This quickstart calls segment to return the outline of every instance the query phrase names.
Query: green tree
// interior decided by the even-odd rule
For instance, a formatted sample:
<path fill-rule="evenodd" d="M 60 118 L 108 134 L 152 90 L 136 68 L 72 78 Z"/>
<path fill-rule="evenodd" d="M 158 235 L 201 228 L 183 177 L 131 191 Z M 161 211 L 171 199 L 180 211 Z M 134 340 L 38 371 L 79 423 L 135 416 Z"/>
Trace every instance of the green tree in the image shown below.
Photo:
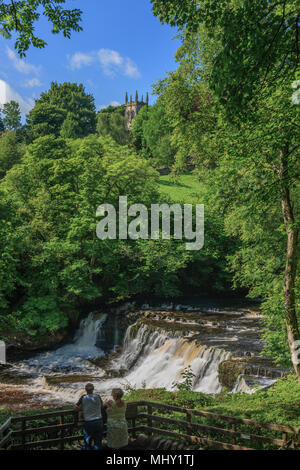
<path fill-rule="evenodd" d="M 152 0 L 154 11 L 162 20 L 194 32 L 202 25 L 206 28 L 212 41 L 218 41 L 219 48 L 211 61 L 211 70 L 210 83 L 228 118 L 238 126 L 252 125 L 255 132 L 260 137 L 261 152 L 265 159 L 264 166 L 269 166 L 273 158 L 277 159 L 273 165 L 277 178 L 277 195 L 281 201 L 282 218 L 286 234 L 285 262 L 282 306 L 286 326 L 289 348 L 295 371 L 300 382 L 300 365 L 296 357 L 296 346 L 300 338 L 295 297 L 298 256 L 298 244 L 299 222 L 296 209 L 292 202 L 292 194 L 295 176 L 291 170 L 298 147 L 294 139 L 295 130 L 299 128 L 298 115 L 291 103 L 290 88 L 299 64 L 298 30 L 299 24 L 299 12 L 295 1 L 228 0 L 221 2 L 207 0 L 202 2 L 185 0 L 178 2 L 171 0 Z M 271 155 L 263 152 L 262 140 L 268 148 L 268 141 L 273 142 Z M 283 106 L 278 95 L 279 89 L 283 97 Z M 268 101 L 268 97 L 273 100 L 272 106 Z M 273 119 L 269 121 L 268 112 Z"/>
<path fill-rule="evenodd" d="M 11 250 L 15 249 L 13 269 L 2 273 L 6 280 L 3 285 L 9 285 L 7 291 L 0 292 L 3 298 L 2 320 L 18 331 L 25 331 L 31 335 L 44 334 L 64 328 L 69 321 L 73 321 L 81 305 L 98 301 L 122 300 L 132 295 L 149 292 L 172 294 L 179 293 L 179 272 L 190 259 L 183 243 L 174 245 L 171 240 L 150 242 L 146 240 L 99 240 L 96 236 L 97 219 L 96 214 L 97 207 L 104 201 L 113 204 L 117 209 L 120 195 L 128 194 L 128 203 L 142 202 L 147 206 L 159 199 L 157 188 L 157 172 L 143 159 L 138 156 L 128 147 L 117 145 L 112 138 L 100 138 L 92 135 L 83 139 L 69 140 L 49 135 L 37 139 L 30 145 L 20 163 L 9 170 L 0 185 L 6 206 L 13 208 L 5 217 L 6 223 L 13 224 Z M 11 226 L 3 225 L 3 241 Z"/>
<path fill-rule="evenodd" d="M 217 0 L 192 1 L 188 0 L 151 0 L 154 14 L 158 16 L 162 22 L 167 22 L 174 26 L 185 28 L 190 32 L 198 31 L 202 24 L 207 30 L 210 38 L 219 41 L 221 46 L 213 60 L 213 65 L 211 79 L 211 85 L 231 117 L 241 113 L 247 114 L 246 106 L 257 96 L 264 85 L 262 78 L 275 88 L 278 83 L 286 82 L 286 76 L 295 73 L 299 64 L 299 37 L 298 33 L 299 23 L 299 6 L 295 0 L 225 0 L 221 2 Z"/>
<path fill-rule="evenodd" d="M 78 9 L 69 10 L 62 7 L 66 0 L 30 0 L 10 1 L 0 0 L 0 32 L 6 39 L 11 38 L 13 34 L 15 38 L 15 47 L 22 58 L 31 45 L 38 48 L 44 48 L 47 43 L 42 39 L 36 35 L 36 23 L 40 18 L 41 15 L 45 16 L 52 25 L 52 33 L 55 34 L 62 32 L 64 37 L 70 38 L 72 31 L 81 31 L 82 27 L 80 26 L 81 16 L 82 12 Z"/>
<path fill-rule="evenodd" d="M 16 130 L 20 129 L 21 125 L 21 113 L 19 104 L 15 101 L 11 101 L 3 105 L 2 111 L 4 115 L 3 122 L 5 128 L 9 130 Z"/>
<path fill-rule="evenodd" d="M 65 110 L 58 107 L 58 106 L 47 103 L 43 103 L 37 102 L 34 107 L 27 116 L 26 123 L 26 131 L 29 142 L 31 142 L 37 138 L 48 135 L 52 134 L 58 137 L 67 114 Z"/>
<path fill-rule="evenodd" d="M 218 167 L 210 177 L 211 197 L 217 206 L 224 211 L 227 234 L 241 238 L 242 245 L 230 259 L 231 267 L 235 274 L 235 279 L 239 284 L 249 288 L 252 297 L 262 297 L 265 329 L 264 337 L 267 341 L 265 353 L 288 366 L 292 364 L 288 345 L 289 326 L 293 327 L 293 321 L 299 322 L 298 300 L 295 301 L 295 319 L 286 317 L 285 291 L 287 254 L 286 249 L 287 231 L 282 219 L 282 192 L 289 191 L 289 199 L 297 225 L 300 216 L 299 197 L 299 153 L 295 147 L 300 136 L 297 127 L 297 118 L 287 90 L 278 89 L 275 94 L 262 97 L 255 121 L 250 121 L 240 128 L 229 125 L 224 130 L 223 137 L 219 141 L 219 154 Z M 288 165 L 282 177 L 281 150 L 283 143 L 288 141 L 289 152 Z M 299 273 L 295 272 L 294 298 L 299 300 Z M 296 246 L 295 258 L 300 258 L 299 246 Z"/>
<path fill-rule="evenodd" d="M 141 150 L 141 155 L 151 157 L 151 163 L 155 166 L 172 166 L 174 160 L 174 156 L 176 152 L 172 144 L 171 137 L 173 129 L 169 123 L 165 111 L 165 104 L 161 99 L 156 104 L 151 107 L 144 107 L 137 116 L 133 123 L 132 132 L 137 149 Z"/>
<path fill-rule="evenodd" d="M 206 82 L 201 80 L 195 74 L 194 67 L 190 68 L 184 58 L 176 72 L 168 74 L 167 78 L 159 82 L 155 85 L 154 90 L 159 96 L 169 128 L 172 129 L 170 138 L 175 154 L 174 171 L 181 171 L 185 169 L 188 161 L 192 159 L 193 163 L 203 167 L 215 167 L 217 156 L 215 150 L 215 142 L 218 132 L 218 116 L 212 94 Z"/>
<path fill-rule="evenodd" d="M 152 108 L 148 106 L 144 106 L 140 111 L 136 117 L 133 122 L 132 129 L 131 131 L 133 136 L 133 142 L 138 152 L 145 158 L 151 158 L 151 152 L 146 142 L 144 135 L 144 127 L 149 118 L 149 110 Z"/>
<path fill-rule="evenodd" d="M 34 139 L 51 133 L 57 136 L 61 134 L 63 137 L 74 138 L 81 138 L 86 136 L 95 132 L 96 118 L 94 100 L 93 96 L 86 93 L 82 84 L 68 83 L 58 84 L 53 81 L 49 91 L 41 94 L 40 98 L 36 102 L 34 108 L 28 113 L 26 124 L 29 141 Z"/>
<path fill-rule="evenodd" d="M 9 328 L 7 317 L 8 316 L 2 317 L 2 314 L 7 313 L 12 302 L 17 296 L 16 294 L 17 288 L 20 284 L 20 280 L 18 270 L 19 254 L 22 248 L 22 242 L 23 238 L 21 233 L 16 230 L 16 214 L 15 210 L 16 208 L 12 202 L 7 200 L 4 193 L 1 190 L 0 195 L 0 251 L 1 255 L 0 260 L 0 328 L 7 331 Z"/>
<path fill-rule="evenodd" d="M 15 131 L 5 131 L 0 137 L 0 177 L 3 177 L 7 171 L 20 161 L 21 158 L 24 153 L 24 144 L 21 143 L 18 138 Z"/>
<path fill-rule="evenodd" d="M 2 117 L 1 116 L 1 108 L 0 111 L 0 136 L 4 131 L 5 129 Z"/>
<path fill-rule="evenodd" d="M 125 111 L 125 106 L 109 106 L 97 112 L 97 132 L 99 136 L 110 136 L 120 145 L 126 145 L 129 141 L 129 133 L 126 126 Z"/>

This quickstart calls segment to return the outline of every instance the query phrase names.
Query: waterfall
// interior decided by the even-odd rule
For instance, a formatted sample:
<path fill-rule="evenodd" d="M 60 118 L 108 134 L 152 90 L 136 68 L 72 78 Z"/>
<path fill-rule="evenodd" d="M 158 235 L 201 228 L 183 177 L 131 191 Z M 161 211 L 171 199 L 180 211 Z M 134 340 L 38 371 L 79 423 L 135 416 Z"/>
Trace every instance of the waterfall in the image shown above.
<path fill-rule="evenodd" d="M 243 393 L 252 394 L 257 390 L 267 389 L 275 383 L 277 379 L 255 376 L 245 376 L 244 374 L 240 374 L 238 377 L 234 387 L 232 390 L 232 393 L 243 392 Z"/>
<path fill-rule="evenodd" d="M 118 319 L 117 315 L 115 315 L 114 322 L 114 347 L 116 347 L 120 345 L 120 337 L 119 332 Z"/>
<path fill-rule="evenodd" d="M 221 362 L 231 357 L 231 353 L 225 351 L 219 348 L 199 345 L 194 341 L 190 341 L 186 338 L 176 336 L 158 329 L 152 331 L 145 324 L 138 327 L 135 323 L 128 328 L 125 337 L 123 351 L 119 359 L 114 362 L 115 369 L 127 369 L 127 374 L 118 382 L 136 388 L 165 388 L 169 390 L 174 389 L 174 384 L 180 382 L 182 374 L 188 366 L 194 375 L 193 390 L 207 393 L 217 393 L 221 391 L 221 386 L 218 379 L 218 367 Z M 116 380 L 110 380 L 104 385 L 105 389 L 113 387 Z"/>
<path fill-rule="evenodd" d="M 65 351 L 68 347 L 70 351 L 71 350 L 75 351 L 81 351 L 88 354 L 95 352 L 95 347 L 98 337 L 101 337 L 101 333 L 102 327 L 108 315 L 103 314 L 97 319 L 94 318 L 94 314 L 90 313 L 88 317 L 81 321 L 80 326 L 74 337 L 74 343 L 65 347 Z"/>
<path fill-rule="evenodd" d="M 65 373 L 72 372 L 93 371 L 95 368 L 88 360 L 104 356 L 103 350 L 96 346 L 97 339 L 101 336 L 102 327 L 107 317 L 106 313 L 99 316 L 94 313 L 90 313 L 89 316 L 81 321 L 79 328 L 75 334 L 74 339 L 72 343 L 61 347 L 57 350 L 39 354 L 32 358 L 21 362 L 17 364 L 17 368 L 26 371 L 36 373 L 47 373 L 58 372 Z"/>
<path fill-rule="evenodd" d="M 121 387 L 127 390 L 134 388 L 164 388 L 168 390 L 176 390 L 176 386 L 183 380 L 183 373 L 188 367 L 193 374 L 192 387 L 193 391 L 215 394 L 221 391 L 218 373 L 219 364 L 237 355 L 257 355 L 261 348 L 257 318 L 247 312 L 210 310 L 205 312 L 179 306 L 173 311 L 169 305 L 165 312 L 157 308 L 143 314 L 139 312 L 127 317 L 129 321 L 137 321 L 127 328 L 124 339 L 120 336 L 123 329 L 119 324 L 119 316 L 111 317 L 103 328 L 108 315 L 94 312 L 81 321 L 72 342 L 55 350 L 39 354 L 32 358 L 17 363 L 9 370 L 14 374 L 26 379 L 24 384 L 16 385 L 21 390 L 34 395 L 38 403 L 43 402 L 56 404 L 76 401 L 82 392 L 87 381 L 93 382 L 97 392 L 104 396 L 110 395 L 112 388 Z M 270 377 L 253 376 L 262 373 L 259 365 L 252 366 L 245 373 L 240 375 L 232 391 L 243 391 L 251 394 L 255 388 L 263 388 L 275 382 L 271 377 L 279 374 L 268 370 L 264 374 Z M 97 361 L 109 350 L 122 344 L 122 350 L 115 349 L 114 354 L 102 361 Z M 189 313 L 178 313 L 183 310 Z"/>

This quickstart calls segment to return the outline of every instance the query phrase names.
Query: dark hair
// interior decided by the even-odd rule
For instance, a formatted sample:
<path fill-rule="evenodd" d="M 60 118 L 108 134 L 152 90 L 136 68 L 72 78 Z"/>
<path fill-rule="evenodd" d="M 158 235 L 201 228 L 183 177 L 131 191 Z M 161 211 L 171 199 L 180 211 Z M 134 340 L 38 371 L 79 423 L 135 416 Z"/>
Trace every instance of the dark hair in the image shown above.
<path fill-rule="evenodd" d="M 122 399 L 122 398 L 124 394 L 123 390 L 120 388 L 114 388 L 112 391 L 112 395 L 117 399 Z"/>

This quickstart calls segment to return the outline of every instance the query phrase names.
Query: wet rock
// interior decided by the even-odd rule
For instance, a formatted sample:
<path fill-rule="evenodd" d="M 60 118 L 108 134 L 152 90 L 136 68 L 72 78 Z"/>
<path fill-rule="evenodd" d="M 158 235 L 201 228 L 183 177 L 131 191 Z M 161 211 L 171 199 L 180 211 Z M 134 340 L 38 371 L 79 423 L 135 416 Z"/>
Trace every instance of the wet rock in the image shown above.
<path fill-rule="evenodd" d="M 221 385 L 231 390 L 233 389 L 240 375 L 247 376 L 249 384 L 251 380 L 249 377 L 252 377 L 253 384 L 255 381 L 255 377 L 273 379 L 287 375 L 290 371 L 289 369 L 275 366 L 271 360 L 257 357 L 250 356 L 246 356 L 233 358 L 222 362 L 219 366 L 219 380 Z"/>
<path fill-rule="evenodd" d="M 27 334 L 18 334 L 17 338 L 13 337 L 9 337 L 7 344 L 7 357 L 10 362 L 14 362 L 19 360 L 28 358 L 40 352 L 57 349 L 60 346 L 68 339 L 69 333 L 66 328 L 62 330 L 44 335 L 34 337 Z"/>
<path fill-rule="evenodd" d="M 53 375 L 49 376 L 44 376 L 44 380 L 47 385 L 51 386 L 63 384 L 74 383 L 89 382 L 93 382 L 98 379 L 94 376 L 86 375 Z"/>
<path fill-rule="evenodd" d="M 9 367 L 8 368 L 1 370 L 0 371 L 0 383 L 5 384 L 14 384 L 18 385 L 25 384 L 29 383 L 33 375 L 25 373 L 17 373 Z"/>

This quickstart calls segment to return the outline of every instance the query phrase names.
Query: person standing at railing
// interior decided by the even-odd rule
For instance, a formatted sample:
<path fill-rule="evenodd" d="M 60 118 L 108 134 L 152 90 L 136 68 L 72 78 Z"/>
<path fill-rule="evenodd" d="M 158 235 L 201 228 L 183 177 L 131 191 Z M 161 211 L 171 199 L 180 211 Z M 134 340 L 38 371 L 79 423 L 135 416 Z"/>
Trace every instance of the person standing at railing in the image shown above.
<path fill-rule="evenodd" d="M 107 446 L 111 449 L 120 449 L 126 447 L 128 444 L 128 428 L 126 418 L 126 412 L 127 404 L 122 399 L 124 394 L 123 389 L 117 388 L 112 390 L 112 396 L 113 400 L 108 401 L 104 406 L 106 410 L 107 416 Z"/>
<path fill-rule="evenodd" d="M 83 426 L 84 450 L 102 450 L 103 421 L 104 416 L 105 418 L 105 411 L 102 399 L 101 399 L 100 395 L 94 393 L 94 387 L 92 383 L 88 383 L 85 388 L 87 393 L 82 396 L 79 400 L 75 407 L 75 411 L 82 412 L 84 421 Z"/>

